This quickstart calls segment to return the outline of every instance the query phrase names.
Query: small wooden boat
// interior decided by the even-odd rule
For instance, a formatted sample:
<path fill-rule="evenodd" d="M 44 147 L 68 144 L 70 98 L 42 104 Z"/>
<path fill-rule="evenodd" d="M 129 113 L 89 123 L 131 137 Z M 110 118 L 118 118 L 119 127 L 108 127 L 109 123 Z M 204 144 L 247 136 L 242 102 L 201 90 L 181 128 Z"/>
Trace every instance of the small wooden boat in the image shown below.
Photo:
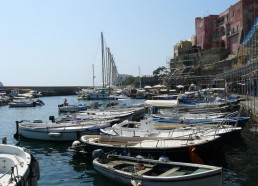
<path fill-rule="evenodd" d="M 213 166 L 196 164 L 167 161 L 159 161 L 163 159 L 158 160 L 146 159 L 115 155 L 107 155 L 103 154 L 104 152 L 100 150 L 93 152 L 93 165 L 96 171 L 110 179 L 120 184 L 137 186 L 141 185 L 154 186 L 183 186 L 187 185 L 196 186 L 222 186 L 222 168 Z"/>
<path fill-rule="evenodd" d="M 0 145 L 0 185 L 3 186 L 21 186 L 19 185 L 38 186 L 37 182 L 40 176 L 39 167 L 39 165 L 36 159 L 30 154 L 23 149 L 23 148 L 11 145 L 1 144 Z"/>

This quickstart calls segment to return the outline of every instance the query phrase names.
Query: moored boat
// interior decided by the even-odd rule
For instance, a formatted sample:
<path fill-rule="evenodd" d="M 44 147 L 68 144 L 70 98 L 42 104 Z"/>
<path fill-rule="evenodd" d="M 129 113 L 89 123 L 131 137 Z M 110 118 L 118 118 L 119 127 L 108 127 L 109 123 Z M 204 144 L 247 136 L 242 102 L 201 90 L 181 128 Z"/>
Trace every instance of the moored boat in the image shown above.
<path fill-rule="evenodd" d="M 94 150 L 98 149 L 102 149 L 106 152 L 115 151 L 118 153 L 125 155 L 129 154 L 134 155 L 138 155 L 147 156 L 158 157 L 164 154 L 175 161 L 186 161 L 190 162 L 189 148 L 193 146 L 196 148 L 196 152 L 201 155 L 206 159 L 210 154 L 214 152 L 220 144 L 220 136 L 197 136 L 191 135 L 183 137 L 178 138 L 162 137 L 140 137 L 138 136 L 132 137 L 116 136 L 100 135 L 83 135 L 80 139 L 80 141 L 74 141 L 72 148 L 76 151 L 92 152 Z"/>
<path fill-rule="evenodd" d="M 169 137 L 174 138 L 183 137 L 191 135 L 201 136 L 206 135 L 214 136 L 212 135 L 218 135 L 222 137 L 227 136 L 231 134 L 240 134 L 240 133 L 242 129 L 241 127 L 236 127 L 231 125 L 227 125 L 201 124 L 189 125 L 179 124 L 176 126 L 172 124 L 169 125 L 171 125 L 171 129 L 165 130 L 167 129 L 159 129 L 158 126 L 160 124 L 155 124 L 151 121 L 147 120 L 141 120 L 141 122 L 125 121 L 121 123 L 115 124 L 111 127 L 109 127 L 99 130 L 104 134 L 108 135 L 121 136 L 132 137 L 136 136 L 145 137 Z"/>
<path fill-rule="evenodd" d="M 40 173 L 38 161 L 29 153 L 24 150 L 23 148 L 11 145 L 1 144 L 0 145 L 0 185 L 3 186 L 17 186 L 24 185 L 33 186 L 37 186 L 38 179 L 40 178 Z"/>
<path fill-rule="evenodd" d="M 114 155 L 107 155 L 103 154 L 104 152 L 100 150 L 92 154 L 94 158 L 93 165 L 96 171 L 110 179 L 121 184 L 138 186 L 139 185 L 158 186 L 162 185 L 163 186 L 169 185 L 170 186 L 183 186 L 187 185 L 196 186 L 222 186 L 222 168 L 213 166 L 196 164 L 167 161 L 162 161 L 150 159 L 137 158 L 124 156 Z"/>
<path fill-rule="evenodd" d="M 34 107 L 38 105 L 39 106 L 43 106 L 44 104 L 44 102 L 42 100 L 38 99 L 37 100 L 29 99 L 22 97 L 16 97 L 10 102 L 9 103 L 9 107 Z"/>
<path fill-rule="evenodd" d="M 104 128 L 110 126 L 112 122 L 113 122 L 117 119 L 114 119 L 110 120 L 99 120 L 77 121 L 78 120 L 73 121 L 53 122 L 54 123 L 48 122 L 44 122 L 40 120 L 28 121 L 24 120 L 20 121 L 16 121 L 16 132 L 14 135 L 15 138 L 22 137 L 39 140 L 58 141 L 73 141 L 79 139 L 82 135 L 89 134 L 96 134 L 99 132 L 100 128 Z"/>

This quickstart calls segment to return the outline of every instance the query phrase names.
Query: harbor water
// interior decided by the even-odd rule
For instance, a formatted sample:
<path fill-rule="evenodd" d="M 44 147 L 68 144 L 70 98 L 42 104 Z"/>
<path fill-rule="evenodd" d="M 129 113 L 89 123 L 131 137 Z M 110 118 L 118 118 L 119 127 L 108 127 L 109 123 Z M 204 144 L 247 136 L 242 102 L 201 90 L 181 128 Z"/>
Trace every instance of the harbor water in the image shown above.
<path fill-rule="evenodd" d="M 75 186 L 79 185 L 96 186 L 110 186 L 119 185 L 105 178 L 97 173 L 93 168 L 91 161 L 84 156 L 76 154 L 68 149 L 73 142 L 49 142 L 25 139 L 17 140 L 13 137 L 16 131 L 16 126 L 15 121 L 26 120 L 39 120 L 48 121 L 49 116 L 59 117 L 58 109 L 58 105 L 63 103 L 64 99 L 66 98 L 70 104 L 87 103 L 91 101 L 82 101 L 78 102 L 75 96 L 68 96 L 64 97 L 46 97 L 40 98 L 45 104 L 44 106 L 40 106 L 28 108 L 10 108 L 6 105 L 0 107 L 0 137 L 2 138 L 7 137 L 7 143 L 20 146 L 26 148 L 31 153 L 32 153 L 39 162 L 40 166 L 40 179 L 38 183 L 41 186 Z M 228 186 L 258 186 L 258 133 L 250 132 L 248 124 L 243 130 L 240 137 L 228 139 L 223 144 L 222 150 L 219 155 L 213 163 L 214 165 L 223 167 L 223 185 Z M 123 100 L 119 101 L 119 104 L 129 105 L 134 104 L 143 103 L 144 100 L 137 100 L 131 99 L 129 100 Z M 107 103 L 106 101 L 102 101 L 103 103 Z"/>

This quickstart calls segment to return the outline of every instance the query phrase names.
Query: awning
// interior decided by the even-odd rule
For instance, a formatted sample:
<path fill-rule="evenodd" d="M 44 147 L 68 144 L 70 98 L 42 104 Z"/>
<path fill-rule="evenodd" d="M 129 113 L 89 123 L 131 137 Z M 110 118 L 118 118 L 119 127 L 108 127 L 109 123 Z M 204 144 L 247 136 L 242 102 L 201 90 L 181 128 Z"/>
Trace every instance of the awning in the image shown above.
<path fill-rule="evenodd" d="M 151 89 L 153 87 L 146 85 L 148 86 L 144 86 L 144 89 Z"/>

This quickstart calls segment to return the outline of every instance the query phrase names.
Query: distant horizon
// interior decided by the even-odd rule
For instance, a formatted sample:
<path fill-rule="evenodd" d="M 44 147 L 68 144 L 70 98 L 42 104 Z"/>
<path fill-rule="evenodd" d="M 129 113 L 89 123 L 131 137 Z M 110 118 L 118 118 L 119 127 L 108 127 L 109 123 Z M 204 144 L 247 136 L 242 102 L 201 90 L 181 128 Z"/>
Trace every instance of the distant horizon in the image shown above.
<path fill-rule="evenodd" d="M 175 44 L 181 41 L 192 37 L 195 33 L 195 18 L 211 15 L 217 15 L 223 12 L 232 5 L 240 1 L 237 0 L 217 1 L 208 2 L 204 0 L 198 0 L 194 1 L 184 0 L 178 1 L 164 0 L 159 2 L 152 0 L 139 0 L 121 1 L 111 0 L 105 1 L 97 0 L 93 1 L 85 0 L 68 1 L 70 0 L 43 1 L 23 0 L 0 1 L 0 22 L 1 26 L 0 35 L 0 81 L 6 86 L 93 86 L 93 71 L 92 67 L 94 64 L 95 86 L 101 86 L 102 82 L 101 39 L 101 32 L 103 32 L 105 44 L 109 47 L 114 58 L 119 74 L 127 74 L 135 77 L 140 75 L 138 68 L 141 68 L 140 76 L 149 75 L 160 66 L 168 67 L 168 62 L 173 56 L 173 48 Z"/>

